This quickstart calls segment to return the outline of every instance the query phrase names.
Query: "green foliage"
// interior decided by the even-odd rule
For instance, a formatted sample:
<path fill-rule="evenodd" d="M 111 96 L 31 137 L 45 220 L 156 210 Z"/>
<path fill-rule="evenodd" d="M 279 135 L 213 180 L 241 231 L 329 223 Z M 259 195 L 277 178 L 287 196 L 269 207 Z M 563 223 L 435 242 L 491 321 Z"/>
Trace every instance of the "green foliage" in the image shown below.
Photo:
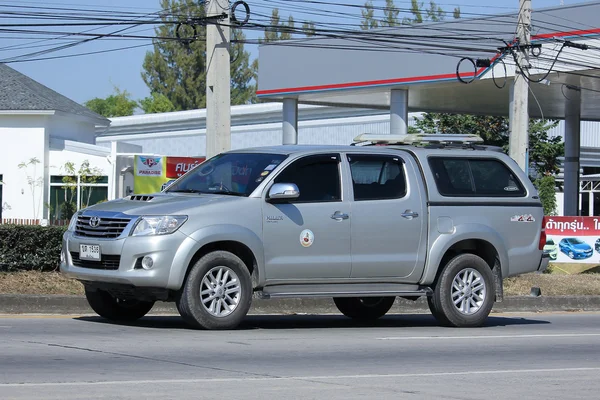
<path fill-rule="evenodd" d="M 441 7 L 437 5 L 435 1 L 430 1 L 428 8 L 424 8 L 424 3 L 416 0 L 411 0 L 410 12 L 408 16 L 405 16 L 400 19 L 400 15 L 401 9 L 397 8 L 393 0 L 386 0 L 384 7 L 379 9 L 383 11 L 383 20 L 375 15 L 376 8 L 373 4 L 373 1 L 369 0 L 365 4 L 361 11 L 362 16 L 361 29 L 366 30 L 381 27 L 391 27 L 401 25 L 417 24 L 429 21 L 435 22 L 444 20 L 447 13 Z M 456 7 L 452 13 L 453 18 L 457 19 L 461 17 L 460 7 Z"/>
<path fill-rule="evenodd" d="M 550 175 L 544 175 L 537 179 L 533 182 L 537 189 L 544 209 L 544 215 L 549 216 L 553 216 L 557 215 L 556 189 L 555 188 L 556 182 L 554 176 Z"/>
<path fill-rule="evenodd" d="M 417 119 L 415 126 L 419 131 L 426 133 L 449 133 L 472 134 L 478 135 L 483 138 L 485 144 L 500 147 L 508 154 L 509 136 L 509 119 L 505 117 L 473 115 L 441 113 L 425 113 L 422 119 Z M 558 158 L 564 155 L 564 144 L 559 137 L 549 138 L 547 132 L 558 124 L 558 121 L 531 120 L 529 126 L 529 160 L 534 172 L 538 174 L 553 174 L 559 172 L 559 162 Z"/>
<path fill-rule="evenodd" d="M 316 32 L 315 24 L 314 23 L 310 21 L 303 22 L 302 29 L 304 33 L 307 37 L 315 36 Z"/>
<path fill-rule="evenodd" d="M 152 93 L 161 94 L 170 100 L 176 111 L 204 108 L 206 104 L 206 43 L 204 39 L 206 31 L 206 26 L 197 26 L 198 39 L 187 45 L 180 41 L 154 39 L 154 49 L 146 53 L 143 65 L 142 78 Z M 232 42 L 230 48 L 231 57 L 233 61 L 231 65 L 231 104 L 246 104 L 254 101 L 255 86 L 251 81 L 256 78 L 256 71 L 249 61 L 249 53 L 244 50 L 245 35 L 238 29 L 231 29 Z M 204 5 L 194 0 L 160 0 L 161 8 L 170 12 L 161 13 L 162 24 L 155 28 L 156 37 L 176 37 L 176 29 L 179 22 L 205 15 Z"/>
<path fill-rule="evenodd" d="M 259 39 L 259 43 L 266 43 L 273 42 L 281 40 L 286 40 L 291 39 L 294 26 L 294 21 L 292 16 L 289 17 L 287 23 L 283 23 L 279 15 L 279 11 L 277 8 L 273 8 L 269 24 L 264 30 L 264 37 Z"/>
<path fill-rule="evenodd" d="M 164 94 L 155 92 L 149 96 L 143 99 L 138 102 L 140 107 L 146 114 L 159 113 L 170 112 L 175 111 L 175 107 L 172 103 Z"/>
<path fill-rule="evenodd" d="M 131 99 L 131 95 L 126 90 L 122 91 L 117 87 L 114 88 L 114 93 L 105 98 L 94 98 L 85 102 L 84 105 L 89 109 L 107 118 L 126 116 L 133 115 L 135 110 L 137 107 L 137 102 Z"/>
<path fill-rule="evenodd" d="M 5 271 L 30 270 L 43 271 L 53 271 L 58 268 L 60 260 L 60 253 L 62 245 L 62 235 L 66 231 L 66 227 L 49 226 L 50 227 L 32 226 L 8 225 L 0 225 L 0 270 Z"/>

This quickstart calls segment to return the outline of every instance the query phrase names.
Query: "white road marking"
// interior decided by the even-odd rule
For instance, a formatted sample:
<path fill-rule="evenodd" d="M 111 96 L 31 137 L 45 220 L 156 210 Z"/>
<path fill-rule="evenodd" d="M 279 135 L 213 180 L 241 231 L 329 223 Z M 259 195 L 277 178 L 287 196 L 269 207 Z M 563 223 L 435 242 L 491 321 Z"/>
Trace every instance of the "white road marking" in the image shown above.
<path fill-rule="evenodd" d="M 264 381 L 312 380 L 329 380 L 352 379 L 410 378 L 479 375 L 522 374 L 545 373 L 586 372 L 593 372 L 600 371 L 600 367 L 582 367 L 578 368 L 531 369 L 495 370 L 481 370 L 453 372 L 416 373 L 394 374 L 370 374 L 348 375 L 293 376 L 285 377 L 253 377 L 219 378 L 179 379 L 134 380 L 118 381 L 91 381 L 55 382 L 33 383 L 8 383 L 0 384 L 0 388 L 15 387 L 21 387 L 25 388 L 47 386 L 87 386 L 110 385 L 173 384 L 186 384 L 220 382 L 241 382 Z"/>
<path fill-rule="evenodd" d="M 565 333 L 563 334 L 534 334 L 512 335 L 491 335 L 469 336 L 410 336 L 404 337 L 400 336 L 396 337 L 381 337 L 376 340 L 454 340 L 467 339 L 471 340 L 476 339 L 509 339 L 532 338 L 550 338 L 557 337 L 561 338 L 572 337 L 591 337 L 600 336 L 600 333 Z"/>

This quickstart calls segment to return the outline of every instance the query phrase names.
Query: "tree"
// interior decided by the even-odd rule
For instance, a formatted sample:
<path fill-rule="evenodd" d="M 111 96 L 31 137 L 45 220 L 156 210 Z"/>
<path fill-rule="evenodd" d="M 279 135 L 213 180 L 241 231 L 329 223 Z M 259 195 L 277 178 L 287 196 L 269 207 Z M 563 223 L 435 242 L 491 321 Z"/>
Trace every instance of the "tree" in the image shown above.
<path fill-rule="evenodd" d="M 305 21 L 302 26 L 302 30 L 307 37 L 315 36 L 316 32 L 316 28 L 314 22 L 310 21 Z"/>
<path fill-rule="evenodd" d="M 152 93 L 162 94 L 170 100 L 176 110 L 186 110 L 206 107 L 206 44 L 204 39 L 207 28 L 200 23 L 196 24 L 197 40 L 192 40 L 188 43 L 184 40 L 161 40 L 161 38 L 177 36 L 178 23 L 200 18 L 206 14 L 203 4 L 193 0 L 161 0 L 160 4 L 163 10 L 170 10 L 161 14 L 162 24 L 155 29 L 155 33 L 158 39 L 153 39 L 153 50 L 146 53 L 143 65 L 142 78 Z M 231 67 L 231 104 L 245 104 L 251 101 L 256 88 L 252 85 L 252 79 L 256 77 L 256 72 L 249 62 L 249 54 L 244 49 L 245 35 L 238 29 L 232 28 L 230 52 L 233 61 Z M 189 30 L 182 27 L 180 31 L 180 38 L 187 39 L 193 38 Z"/>
<path fill-rule="evenodd" d="M 114 86 L 114 93 L 105 98 L 94 98 L 85 102 L 84 105 L 89 109 L 103 116 L 108 118 L 126 116 L 132 115 L 137 107 L 137 102 L 131 99 L 130 94 L 126 91 L 121 91 L 118 87 Z"/>
<path fill-rule="evenodd" d="M 41 163 L 40 159 L 34 157 L 25 162 L 21 162 L 18 166 L 19 169 L 24 169 L 28 186 L 29 186 L 32 198 L 32 206 L 33 218 L 37 219 L 39 214 L 41 203 L 41 199 L 43 191 L 44 180 L 43 177 L 37 177 L 37 165 Z M 33 170 L 31 176 L 28 171 L 31 166 Z M 37 189 L 40 188 L 41 193 L 37 195 Z"/>
<path fill-rule="evenodd" d="M 269 25 L 264 30 L 264 37 L 259 39 L 259 43 L 266 43 L 273 42 L 281 40 L 286 40 L 291 39 L 294 28 L 294 21 L 292 16 L 289 17 L 287 24 L 282 22 L 277 8 L 273 8 L 271 17 Z"/>
<path fill-rule="evenodd" d="M 156 113 L 171 112 L 175 110 L 174 106 L 171 102 L 164 94 L 156 92 L 145 98 L 141 99 L 138 103 L 140 108 L 147 114 Z"/>
<path fill-rule="evenodd" d="M 422 23 L 427 21 L 431 21 L 435 22 L 444 20 L 447 13 L 439 6 L 434 1 L 430 1 L 427 9 L 423 8 L 424 4 L 420 3 L 416 0 L 411 0 L 410 12 L 410 16 L 405 16 L 400 20 L 400 9 L 395 6 L 394 0 L 386 0 L 386 4 L 383 10 L 383 19 L 379 20 L 375 15 L 375 8 L 372 1 L 368 0 L 365 4 L 361 11 L 363 19 L 361 23 L 361 29 L 366 30 L 382 27 L 391 27 L 403 24 L 409 24 Z M 461 15 L 459 6 L 452 11 L 453 18 L 458 19 Z"/>

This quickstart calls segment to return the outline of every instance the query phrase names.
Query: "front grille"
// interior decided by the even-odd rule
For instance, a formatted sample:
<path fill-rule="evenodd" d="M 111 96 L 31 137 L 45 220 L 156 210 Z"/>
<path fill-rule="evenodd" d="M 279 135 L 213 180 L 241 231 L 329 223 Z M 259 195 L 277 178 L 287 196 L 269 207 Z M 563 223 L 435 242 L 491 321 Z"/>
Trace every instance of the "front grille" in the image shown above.
<path fill-rule="evenodd" d="M 105 255 L 107 254 L 101 256 L 101 261 L 81 260 L 79 258 L 79 252 L 70 252 L 74 266 L 85 268 L 107 270 L 117 270 L 119 267 L 121 256 L 119 255 Z"/>
<path fill-rule="evenodd" d="M 131 220 L 127 218 L 106 218 L 100 217 L 97 227 L 93 227 L 90 225 L 90 221 L 93 216 L 78 216 L 75 231 L 75 235 L 84 237 L 105 238 L 118 238 Z"/>

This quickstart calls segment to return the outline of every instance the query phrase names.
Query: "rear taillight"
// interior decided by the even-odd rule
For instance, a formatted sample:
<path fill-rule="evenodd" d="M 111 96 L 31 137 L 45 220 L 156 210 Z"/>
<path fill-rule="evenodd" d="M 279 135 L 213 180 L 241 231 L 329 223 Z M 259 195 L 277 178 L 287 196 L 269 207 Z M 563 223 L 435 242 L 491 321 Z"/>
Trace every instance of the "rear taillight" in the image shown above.
<path fill-rule="evenodd" d="M 542 224 L 540 237 L 539 244 L 539 250 L 543 250 L 543 249 L 546 244 L 547 238 L 545 228 L 546 222 L 546 218 L 545 215 L 542 219 Z"/>

